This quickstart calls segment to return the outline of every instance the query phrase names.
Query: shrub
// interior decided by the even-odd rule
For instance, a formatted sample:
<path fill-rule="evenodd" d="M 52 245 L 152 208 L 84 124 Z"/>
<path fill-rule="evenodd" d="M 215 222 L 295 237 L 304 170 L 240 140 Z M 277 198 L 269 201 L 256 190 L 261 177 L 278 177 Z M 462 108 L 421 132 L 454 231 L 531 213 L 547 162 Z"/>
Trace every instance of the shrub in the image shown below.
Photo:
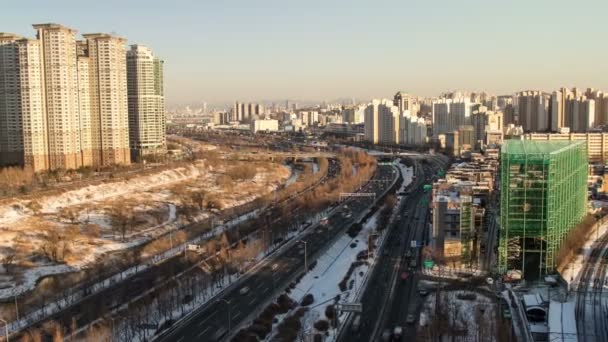
<path fill-rule="evenodd" d="M 265 339 L 269 332 L 270 334 L 271 329 L 269 329 L 264 325 L 254 324 L 250 326 L 248 330 L 253 333 L 260 339 Z"/>
<path fill-rule="evenodd" d="M 278 297 L 277 302 L 277 303 L 279 307 L 279 312 L 277 313 L 285 313 L 287 312 L 294 307 L 294 304 L 292 300 L 285 294 L 283 294 Z"/>
<path fill-rule="evenodd" d="M 351 225 L 347 231 L 347 234 L 352 238 L 356 237 L 358 235 L 362 228 L 362 226 L 360 223 L 356 223 L 356 224 Z"/>
<path fill-rule="evenodd" d="M 335 319 L 336 311 L 334 305 L 328 305 L 325 310 L 325 315 L 329 321 L 333 321 Z"/>
<path fill-rule="evenodd" d="M 229 169 L 226 173 L 228 176 L 235 180 L 248 180 L 254 178 L 257 172 L 255 166 L 250 164 L 248 165 L 235 166 Z"/>
<path fill-rule="evenodd" d="M 314 328 L 318 330 L 319 331 L 324 332 L 328 330 L 329 328 L 329 322 L 326 320 L 320 320 L 314 323 Z"/>
<path fill-rule="evenodd" d="M 306 295 L 305 295 L 301 302 L 301 306 L 307 306 L 311 305 L 314 301 L 314 297 L 312 294 L 308 294 Z"/>

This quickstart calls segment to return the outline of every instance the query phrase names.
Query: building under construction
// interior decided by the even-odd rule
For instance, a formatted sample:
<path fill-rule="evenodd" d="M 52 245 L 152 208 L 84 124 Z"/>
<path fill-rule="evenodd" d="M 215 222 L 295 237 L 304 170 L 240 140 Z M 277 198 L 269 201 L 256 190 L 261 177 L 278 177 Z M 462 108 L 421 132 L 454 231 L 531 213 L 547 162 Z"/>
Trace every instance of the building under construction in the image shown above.
<path fill-rule="evenodd" d="M 501 196 L 501 219 L 499 253 L 499 271 L 506 273 L 510 271 L 520 271 L 526 279 L 536 279 L 555 269 L 557 252 L 569 231 L 584 218 L 587 208 L 587 175 L 588 161 L 585 142 L 551 141 L 507 140 L 502 147 L 501 156 Z"/>

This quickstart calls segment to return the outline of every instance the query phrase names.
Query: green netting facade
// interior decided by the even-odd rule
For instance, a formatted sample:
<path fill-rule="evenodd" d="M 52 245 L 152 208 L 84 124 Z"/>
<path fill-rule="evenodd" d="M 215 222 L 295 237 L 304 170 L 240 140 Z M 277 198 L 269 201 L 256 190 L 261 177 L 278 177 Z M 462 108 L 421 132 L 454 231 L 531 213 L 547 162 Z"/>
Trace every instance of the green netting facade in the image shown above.
<path fill-rule="evenodd" d="M 538 264 L 527 271 L 541 275 L 553 271 L 555 267 L 555 257 L 562 242 L 570 230 L 584 218 L 587 208 L 587 183 L 588 163 L 585 142 L 506 140 L 502 147 L 501 153 L 500 198 L 501 202 L 500 235 L 498 263 L 499 271 L 503 273 L 509 270 L 520 270 L 526 277 L 526 267 L 534 257 L 538 260 Z"/>

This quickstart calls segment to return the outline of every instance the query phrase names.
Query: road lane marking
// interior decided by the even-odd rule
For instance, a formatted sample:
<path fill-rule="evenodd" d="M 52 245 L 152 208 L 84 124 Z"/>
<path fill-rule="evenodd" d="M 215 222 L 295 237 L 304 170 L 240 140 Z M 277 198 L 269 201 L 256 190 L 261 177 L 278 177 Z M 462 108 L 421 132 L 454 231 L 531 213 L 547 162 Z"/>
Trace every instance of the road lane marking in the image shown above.
<path fill-rule="evenodd" d="M 255 297 L 249 302 L 249 306 L 250 306 L 256 301 L 256 297 Z"/>
<path fill-rule="evenodd" d="M 231 318 L 235 319 L 242 313 L 239 311 Z"/>
<path fill-rule="evenodd" d="M 217 313 L 217 311 L 216 311 L 212 314 L 211 314 L 206 318 L 200 322 L 199 323 L 198 325 L 200 326 L 203 325 L 203 324 Z"/>
<path fill-rule="evenodd" d="M 181 342 L 184 338 L 184 336 L 180 337 L 177 341 L 177 342 Z"/>
<path fill-rule="evenodd" d="M 262 291 L 262 293 L 265 293 L 269 291 L 269 288 L 267 287 L 263 289 L 265 290 Z"/>
<path fill-rule="evenodd" d="M 197 336 L 200 337 L 208 330 L 212 327 L 211 326 L 207 326 L 204 330 L 200 332 Z"/>

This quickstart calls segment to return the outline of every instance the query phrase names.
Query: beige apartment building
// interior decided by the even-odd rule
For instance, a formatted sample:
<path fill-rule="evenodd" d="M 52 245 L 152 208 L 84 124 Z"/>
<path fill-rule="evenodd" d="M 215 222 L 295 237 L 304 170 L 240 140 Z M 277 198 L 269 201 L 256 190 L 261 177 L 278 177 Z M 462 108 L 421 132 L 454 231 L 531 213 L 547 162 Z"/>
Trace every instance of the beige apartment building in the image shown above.
<path fill-rule="evenodd" d="M 522 139 L 529 140 L 573 141 L 584 141 L 586 142 L 588 158 L 590 163 L 600 163 L 605 164 L 608 160 L 608 133 L 570 133 L 566 134 L 554 133 L 532 133 L 528 134 L 524 134 Z"/>
<path fill-rule="evenodd" d="M 83 166 L 101 166 L 130 163 L 128 123 L 125 39 L 105 34 L 86 34 L 83 41 L 76 42 L 76 31 L 58 24 L 35 24 L 34 28 L 37 32 L 36 39 L 28 39 L 6 33 L 0 33 L 0 166 L 13 165 L 23 165 L 37 171 L 49 169 L 74 169 Z"/>
<path fill-rule="evenodd" d="M 91 133 L 91 141 L 93 165 L 106 166 L 116 164 L 130 164 L 127 93 L 126 56 L 125 39 L 107 34 L 96 33 L 92 34 L 83 34 L 86 42 L 80 43 L 82 47 L 79 52 L 82 57 L 88 58 L 89 84 L 89 102 Z"/>
<path fill-rule="evenodd" d="M 80 144 L 80 123 L 78 103 L 78 82 L 76 48 L 76 31 L 58 24 L 37 24 L 32 26 L 37 30 L 37 38 L 40 49 L 40 63 L 42 83 L 42 99 L 46 116 L 46 123 L 48 158 L 48 169 L 73 169 L 82 166 L 82 148 Z"/>
<path fill-rule="evenodd" d="M 373 100 L 366 108 L 364 112 L 364 134 L 365 140 L 377 144 L 398 144 L 404 142 L 404 135 L 403 131 L 405 127 L 405 120 L 400 114 L 398 107 L 393 105 L 393 102 L 385 99 L 381 100 Z"/>
<path fill-rule="evenodd" d="M 149 48 L 139 45 L 133 45 L 127 53 L 127 73 L 129 128 L 129 138 L 132 158 L 138 158 L 148 155 L 166 152 L 166 124 L 164 102 L 163 71 L 163 61 L 156 57 Z"/>

